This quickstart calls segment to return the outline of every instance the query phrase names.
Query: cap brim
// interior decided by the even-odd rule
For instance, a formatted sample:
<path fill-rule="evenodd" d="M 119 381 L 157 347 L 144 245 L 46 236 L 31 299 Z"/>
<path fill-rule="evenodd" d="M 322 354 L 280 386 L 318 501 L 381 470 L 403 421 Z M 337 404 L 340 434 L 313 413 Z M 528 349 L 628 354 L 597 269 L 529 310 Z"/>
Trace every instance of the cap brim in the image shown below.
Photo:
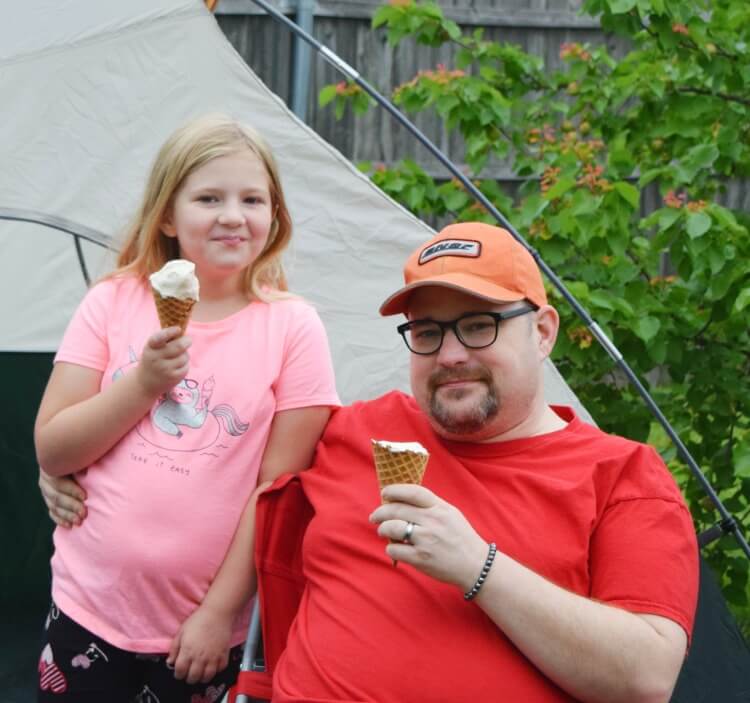
<path fill-rule="evenodd" d="M 431 286 L 438 286 L 448 288 L 462 292 L 490 302 L 499 303 L 514 302 L 525 299 L 524 294 L 492 284 L 479 277 L 455 272 L 441 276 L 436 276 L 407 285 L 388 297 L 381 305 L 379 309 L 381 316 L 387 316 L 407 312 L 409 299 L 414 291 L 419 288 Z"/>

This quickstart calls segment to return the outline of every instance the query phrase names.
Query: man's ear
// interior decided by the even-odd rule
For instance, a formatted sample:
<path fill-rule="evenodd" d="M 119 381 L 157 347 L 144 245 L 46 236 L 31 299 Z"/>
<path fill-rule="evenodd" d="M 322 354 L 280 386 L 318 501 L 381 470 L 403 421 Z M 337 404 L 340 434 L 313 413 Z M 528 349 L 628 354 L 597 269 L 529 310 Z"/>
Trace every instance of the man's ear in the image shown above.
<path fill-rule="evenodd" d="M 177 235 L 176 228 L 173 221 L 173 215 L 172 208 L 168 208 L 165 212 L 161 222 L 160 229 L 166 236 L 171 237 L 176 237 Z"/>
<path fill-rule="evenodd" d="M 539 337 L 539 350 L 542 355 L 542 359 L 547 358 L 551 353 L 555 344 L 559 328 L 559 316 L 555 308 L 549 305 L 544 305 L 536 312 L 536 327 Z"/>

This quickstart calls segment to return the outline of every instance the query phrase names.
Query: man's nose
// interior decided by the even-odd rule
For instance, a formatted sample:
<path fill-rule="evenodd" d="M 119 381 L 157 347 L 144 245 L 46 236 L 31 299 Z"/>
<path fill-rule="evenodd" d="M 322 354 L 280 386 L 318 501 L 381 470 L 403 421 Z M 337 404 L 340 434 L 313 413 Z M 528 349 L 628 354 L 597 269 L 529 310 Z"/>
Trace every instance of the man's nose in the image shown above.
<path fill-rule="evenodd" d="M 438 363 L 444 366 L 453 366 L 459 364 L 466 363 L 469 357 L 469 353 L 466 347 L 461 343 L 452 329 L 446 329 L 444 332 L 443 341 L 441 346 L 437 353 L 437 359 Z"/>

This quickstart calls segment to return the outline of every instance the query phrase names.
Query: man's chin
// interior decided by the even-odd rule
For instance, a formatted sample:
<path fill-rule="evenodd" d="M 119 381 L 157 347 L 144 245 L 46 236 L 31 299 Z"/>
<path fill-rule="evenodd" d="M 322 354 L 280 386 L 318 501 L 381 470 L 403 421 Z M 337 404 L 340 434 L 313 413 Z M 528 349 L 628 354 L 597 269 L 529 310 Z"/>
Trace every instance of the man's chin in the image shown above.
<path fill-rule="evenodd" d="M 475 403 L 467 403 L 468 407 L 448 407 L 441 403 L 433 406 L 430 416 L 432 423 L 441 434 L 464 437 L 482 432 L 486 425 L 491 421 L 492 417 L 488 417 L 485 413 L 478 411 Z"/>
<path fill-rule="evenodd" d="M 448 440 L 467 441 L 483 435 L 486 423 L 469 422 L 465 423 L 459 423 L 452 421 L 448 421 L 434 417 L 430 417 L 431 424 L 435 432 L 440 436 Z"/>

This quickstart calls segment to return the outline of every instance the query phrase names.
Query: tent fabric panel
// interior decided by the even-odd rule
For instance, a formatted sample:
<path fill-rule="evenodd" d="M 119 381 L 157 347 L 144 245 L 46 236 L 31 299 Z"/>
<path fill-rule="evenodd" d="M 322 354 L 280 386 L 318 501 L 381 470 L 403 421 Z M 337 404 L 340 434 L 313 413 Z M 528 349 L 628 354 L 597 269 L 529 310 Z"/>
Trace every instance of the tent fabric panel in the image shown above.
<path fill-rule="evenodd" d="M 391 388 L 408 388 L 407 365 L 391 320 L 380 319 L 376 310 L 385 297 L 401 285 L 400 266 L 412 249 L 431 235 L 429 228 L 383 194 L 343 156 L 298 120 L 243 62 L 199 0 L 152 0 L 118 4 L 110 16 L 80 0 L 69 0 L 57 35 L 50 26 L 46 50 L 41 36 L 35 52 L 24 54 L 7 25 L 0 26 L 0 46 L 15 46 L 19 60 L 7 62 L 0 76 L 0 90 L 15 98 L 4 119 L 7 138 L 0 143 L 0 206 L 50 213 L 110 235 L 115 244 L 138 201 L 148 169 L 159 145 L 177 125 L 204 112 L 221 110 L 255 126 L 271 144 L 277 157 L 295 228 L 294 242 L 287 258 L 291 288 L 316 305 L 328 331 L 342 399 L 346 402 L 373 397 Z M 80 274 L 56 272 L 66 305 L 56 306 L 60 318 L 34 335 L 20 334 L 0 344 L 3 350 L 54 349 L 83 288 L 74 296 L 69 283 Z M 49 280 L 37 280 L 27 287 L 27 261 L 34 262 L 40 251 L 29 244 L 25 253 L 4 264 L 3 276 L 10 291 L 28 287 L 31 298 L 51 295 Z M 35 26 L 38 7 L 35 3 L 19 5 L 13 31 Z M 556 379 L 551 394 L 565 397 L 587 418 L 586 413 L 565 384 Z"/>

